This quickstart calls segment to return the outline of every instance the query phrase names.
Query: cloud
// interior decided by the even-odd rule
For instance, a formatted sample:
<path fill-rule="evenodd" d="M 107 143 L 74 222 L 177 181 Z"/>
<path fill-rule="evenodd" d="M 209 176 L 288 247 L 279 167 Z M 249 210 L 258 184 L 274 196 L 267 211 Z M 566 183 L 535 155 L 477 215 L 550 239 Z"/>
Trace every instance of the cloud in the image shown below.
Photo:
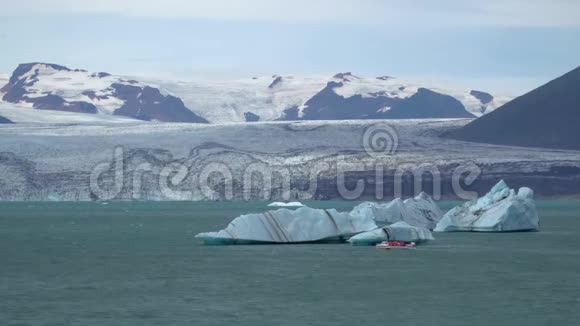
<path fill-rule="evenodd" d="M 24 1 L 0 0 L 0 16 L 56 15 L 107 14 L 142 17 L 180 19 L 202 19 L 227 21 L 340 24 L 410 26 L 414 25 L 443 26 L 465 25 L 486 26 L 563 27 L 580 27 L 580 1 L 572 0 L 488 0 L 484 1 L 456 0 L 417 0 L 413 1 L 397 0 L 205 0 L 101 0 L 89 1 L 67 0 L 34 0 Z"/>

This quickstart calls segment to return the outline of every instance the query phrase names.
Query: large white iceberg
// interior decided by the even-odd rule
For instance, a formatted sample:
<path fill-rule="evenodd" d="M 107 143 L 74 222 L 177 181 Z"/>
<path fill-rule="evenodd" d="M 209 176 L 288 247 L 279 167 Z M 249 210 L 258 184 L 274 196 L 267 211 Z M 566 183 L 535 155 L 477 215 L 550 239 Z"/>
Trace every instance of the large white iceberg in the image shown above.
<path fill-rule="evenodd" d="M 323 242 L 342 242 L 354 235 L 359 233 L 373 230 L 377 228 L 371 216 L 365 215 L 352 216 L 351 214 L 339 212 L 333 209 L 327 210 L 304 207 L 296 210 L 283 209 L 257 214 L 247 214 L 236 218 L 223 230 L 216 232 L 201 233 L 195 236 L 205 244 L 249 244 L 272 243 L 300 243 Z"/>
<path fill-rule="evenodd" d="M 389 240 L 392 241 L 417 242 L 418 243 L 428 241 L 434 239 L 430 231 L 425 228 L 412 226 L 405 222 L 399 222 L 374 230 L 361 233 L 350 238 L 348 242 L 354 245 L 374 245 L 381 242 Z"/>
<path fill-rule="evenodd" d="M 533 198 L 533 191 L 529 188 L 520 188 L 517 193 L 508 187 L 506 183 L 502 180 L 491 189 L 491 191 L 484 196 L 476 200 L 471 201 L 461 206 L 456 207 L 448 212 L 437 225 L 434 231 L 441 232 L 464 231 L 495 232 L 526 231 L 539 230 L 539 220 L 535 204 Z"/>
<path fill-rule="evenodd" d="M 422 193 L 416 197 L 404 201 L 398 198 L 388 203 L 383 203 L 365 202 L 357 206 L 351 211 L 351 215 L 355 216 L 372 216 L 375 222 L 379 226 L 384 226 L 403 221 L 412 226 L 433 230 L 444 214 L 431 197 L 424 193 Z"/>

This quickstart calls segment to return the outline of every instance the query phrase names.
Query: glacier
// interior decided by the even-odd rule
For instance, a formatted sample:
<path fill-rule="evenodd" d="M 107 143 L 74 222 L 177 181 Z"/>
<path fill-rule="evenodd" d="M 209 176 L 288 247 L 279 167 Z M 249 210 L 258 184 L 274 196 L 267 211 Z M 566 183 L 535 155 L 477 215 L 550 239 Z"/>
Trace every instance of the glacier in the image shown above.
<path fill-rule="evenodd" d="M 502 179 L 484 196 L 476 200 L 468 202 L 449 211 L 440 221 L 435 229 L 436 232 L 470 231 L 485 232 L 499 232 L 530 231 L 539 230 L 539 219 L 533 197 L 534 194 L 532 189 L 525 187 L 519 189 L 517 193 L 514 189 L 510 189 Z"/>
<path fill-rule="evenodd" d="M 0 115 L 19 123 L 0 125 L 0 171 L 3 178 L 0 184 L 0 201 L 46 201 L 49 194 L 58 194 L 64 201 L 95 201 L 90 185 L 91 172 L 103 162 L 108 162 L 110 168 L 103 176 L 103 185 L 111 189 L 114 182 L 115 150 L 120 147 L 123 151 L 122 178 L 125 185 L 116 196 L 109 198 L 95 198 L 102 200 L 214 200 L 227 198 L 225 188 L 219 186 L 221 176 L 214 174 L 210 177 L 213 193 L 201 192 L 195 178 L 203 172 L 205 167 L 226 162 L 234 185 L 233 200 L 247 199 L 265 201 L 264 206 L 274 201 L 326 199 L 341 199 L 337 184 L 339 173 L 346 174 L 354 166 L 368 167 L 357 177 L 345 178 L 347 189 L 353 189 L 359 180 L 373 180 L 376 176 L 377 158 L 366 153 L 361 142 L 361 134 L 378 122 L 362 120 L 340 121 L 259 122 L 251 124 L 227 124 L 221 125 L 164 123 L 143 121 L 111 123 L 89 119 L 83 122 L 67 118 L 67 124 L 47 123 L 24 123 L 21 114 L 38 113 L 37 119 L 44 119 L 43 110 L 19 109 L 0 105 Z M 435 136 L 466 124 L 466 120 L 395 120 L 388 123 L 397 130 L 399 141 L 397 153 L 380 161 L 379 169 L 384 170 L 382 198 L 398 196 L 393 192 L 396 170 L 390 169 L 402 162 L 428 162 L 441 173 L 442 196 L 452 196 L 452 176 L 459 166 L 469 166 L 475 163 L 481 170 L 481 176 L 468 190 L 484 194 L 502 177 L 509 178 L 509 182 L 528 185 L 536 189 L 536 196 L 571 195 L 580 193 L 580 152 L 534 148 L 521 148 L 461 142 Z M 277 190 L 283 180 L 274 172 L 272 180 L 273 192 L 267 197 L 264 193 L 264 182 L 252 182 L 247 196 L 238 186 L 243 185 L 246 168 L 253 165 L 263 166 L 270 171 L 289 172 L 292 191 L 297 197 L 284 197 L 282 192 Z M 174 163 L 185 164 L 189 172 L 182 180 L 174 181 L 163 174 Z M 318 174 L 316 187 L 309 187 L 310 180 L 319 166 L 333 167 Z M 365 190 L 370 197 L 375 195 L 376 187 L 365 183 Z M 137 173 L 143 165 L 150 165 L 151 172 Z M 171 192 L 164 191 L 160 185 L 170 182 Z M 409 188 L 409 192 L 428 190 L 429 185 L 418 189 Z"/>
<path fill-rule="evenodd" d="M 333 209 L 316 209 L 303 207 L 296 210 L 282 209 L 256 214 L 249 214 L 236 217 L 223 231 L 202 233 L 195 236 L 204 244 L 212 245 L 257 244 L 282 244 L 324 242 L 344 242 L 353 235 L 364 232 L 373 230 L 377 228 L 371 216 L 356 215 L 354 216 L 346 212 L 339 212 Z"/>
<path fill-rule="evenodd" d="M 404 200 L 397 198 L 387 203 L 364 202 L 353 209 L 351 215 L 368 216 L 372 216 L 375 222 L 379 226 L 384 226 L 400 222 L 405 222 L 412 226 L 433 230 L 439 220 L 443 217 L 443 213 L 430 196 L 423 192 L 416 197 Z"/>
<path fill-rule="evenodd" d="M 432 234 L 428 229 L 421 227 L 414 227 L 405 222 L 401 221 L 375 230 L 361 233 L 350 238 L 348 242 L 354 245 L 373 245 L 387 240 L 394 241 L 415 242 L 419 243 L 427 241 L 434 240 Z"/>

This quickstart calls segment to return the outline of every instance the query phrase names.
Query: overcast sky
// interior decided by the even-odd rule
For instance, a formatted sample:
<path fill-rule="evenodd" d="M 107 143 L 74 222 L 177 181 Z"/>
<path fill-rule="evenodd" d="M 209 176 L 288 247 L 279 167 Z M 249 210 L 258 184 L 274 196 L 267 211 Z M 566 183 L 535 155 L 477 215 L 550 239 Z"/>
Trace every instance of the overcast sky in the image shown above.
<path fill-rule="evenodd" d="M 523 92 L 580 65 L 580 0 L 488 0 L 484 1 L 436 0 L 395 1 L 387 0 L 212 0 L 208 1 L 186 0 L 105 0 L 99 1 L 49 0 L 0 0 L 0 72 L 10 73 L 18 63 L 34 61 L 54 62 L 72 67 L 118 74 L 149 75 L 186 79 L 250 76 L 268 74 L 332 74 L 339 71 L 349 71 L 368 76 L 389 75 L 488 90 L 498 93 L 515 94 Z"/>

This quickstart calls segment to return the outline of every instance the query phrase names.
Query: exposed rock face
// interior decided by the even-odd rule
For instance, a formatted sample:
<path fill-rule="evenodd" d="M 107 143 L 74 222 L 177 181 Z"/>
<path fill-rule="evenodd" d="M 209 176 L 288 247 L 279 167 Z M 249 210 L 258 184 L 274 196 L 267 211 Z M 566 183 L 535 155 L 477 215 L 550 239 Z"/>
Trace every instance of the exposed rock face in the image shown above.
<path fill-rule="evenodd" d="M 425 88 L 419 88 L 416 94 L 400 102 L 390 110 L 383 114 L 383 118 L 398 119 L 415 119 L 438 118 L 472 118 L 476 116 L 467 111 L 461 102 L 451 96 L 438 93 Z"/>
<path fill-rule="evenodd" d="M 34 108 L 41 110 L 54 110 L 70 112 L 85 113 L 90 113 L 94 114 L 97 113 L 97 108 L 92 104 L 87 102 L 75 101 L 70 102 L 66 101 L 61 97 L 56 95 L 49 94 L 41 97 L 37 97 L 33 99 L 32 103 Z"/>
<path fill-rule="evenodd" d="M 43 110 L 52 110 L 96 114 L 116 114 L 142 120 L 154 120 L 166 122 L 193 122 L 206 123 L 207 121 L 189 110 L 179 98 L 169 95 L 163 95 L 159 89 L 141 84 L 133 80 L 127 80 L 102 72 L 92 74 L 82 70 L 74 70 L 59 65 L 43 63 L 28 63 L 19 65 L 12 75 L 8 83 L 1 90 L 4 101 Z"/>
<path fill-rule="evenodd" d="M 116 110 L 113 114 L 131 117 L 141 120 L 145 120 L 149 121 L 153 120 L 165 122 L 187 122 L 208 123 L 205 119 L 201 118 L 187 109 L 179 98 L 169 95 L 163 96 L 158 89 L 147 86 L 143 87 L 116 83 L 111 85 L 114 90 L 113 95 L 125 101 L 122 107 Z"/>
<path fill-rule="evenodd" d="M 580 67 L 514 100 L 461 128 L 444 134 L 444 136 L 461 140 L 476 142 L 506 145 L 569 149 L 580 150 L 580 129 L 577 124 L 580 119 Z"/>
<path fill-rule="evenodd" d="M 338 79 L 344 81 L 349 81 L 355 79 L 361 79 L 350 72 L 345 72 L 343 73 L 338 73 L 333 76 L 334 79 Z"/>
<path fill-rule="evenodd" d="M 485 92 L 474 90 L 472 90 L 469 94 L 477 98 L 483 105 L 490 103 L 495 98 L 490 94 Z"/>
<path fill-rule="evenodd" d="M 4 117 L 0 116 L 0 124 L 6 124 L 13 123 L 12 121 Z"/>
<path fill-rule="evenodd" d="M 282 82 L 283 78 L 282 76 L 276 76 L 272 82 L 268 87 L 270 89 L 271 89 L 275 88 L 278 84 Z"/>
<path fill-rule="evenodd" d="M 288 108 L 283 111 L 281 116 L 277 119 L 275 120 L 280 121 L 293 121 L 300 120 L 299 109 L 297 106 L 293 106 L 289 108 Z"/>
<path fill-rule="evenodd" d="M 466 110 L 462 103 L 451 96 L 438 93 L 422 87 L 413 95 L 407 98 L 401 98 L 386 92 L 380 92 L 369 94 L 371 96 L 364 96 L 357 94 L 346 98 L 336 93 L 335 89 L 345 86 L 342 82 L 329 82 L 325 88 L 305 103 L 300 120 L 330 120 L 353 119 L 416 119 L 439 118 L 471 118 L 476 117 Z M 287 111 L 286 116 L 295 117 Z"/>
<path fill-rule="evenodd" d="M 400 99 L 394 99 L 386 96 L 368 97 L 362 97 L 362 95 L 356 95 L 346 98 L 337 94 L 334 89 L 344 86 L 342 82 L 335 82 L 333 81 L 328 83 L 326 87 L 305 103 L 305 107 L 301 119 L 306 120 L 330 120 L 353 119 L 367 119 L 378 118 L 377 111 L 386 106 L 391 106 L 400 101 Z"/>
<path fill-rule="evenodd" d="M 244 114 L 246 123 L 247 122 L 256 122 L 260 120 L 260 116 L 257 115 L 251 112 L 245 112 Z"/>

